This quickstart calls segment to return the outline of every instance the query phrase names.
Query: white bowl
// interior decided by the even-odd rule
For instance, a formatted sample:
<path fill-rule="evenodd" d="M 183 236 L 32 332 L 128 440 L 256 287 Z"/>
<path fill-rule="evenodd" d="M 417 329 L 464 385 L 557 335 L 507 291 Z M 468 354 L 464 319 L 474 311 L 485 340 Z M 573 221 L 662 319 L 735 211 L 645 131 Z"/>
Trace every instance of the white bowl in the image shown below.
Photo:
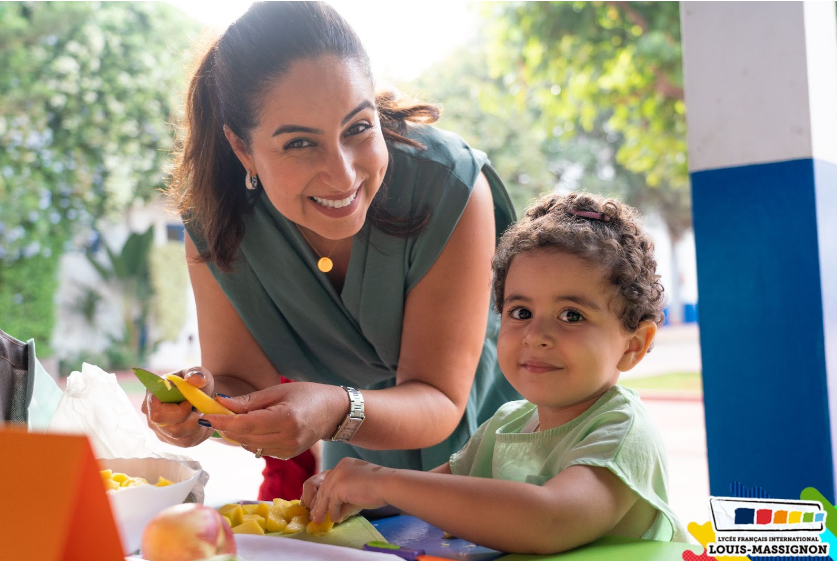
<path fill-rule="evenodd" d="M 108 494 L 111 506 L 119 532 L 125 555 L 136 552 L 140 546 L 142 534 L 149 521 L 158 513 L 167 507 L 183 503 L 197 482 L 202 470 L 194 470 L 176 461 L 160 458 L 119 458 L 119 459 L 99 459 L 100 469 L 111 469 L 115 472 L 125 473 L 129 476 L 145 478 L 150 484 L 126 488 Z M 160 487 L 154 486 L 160 476 L 172 481 L 171 485 Z"/>

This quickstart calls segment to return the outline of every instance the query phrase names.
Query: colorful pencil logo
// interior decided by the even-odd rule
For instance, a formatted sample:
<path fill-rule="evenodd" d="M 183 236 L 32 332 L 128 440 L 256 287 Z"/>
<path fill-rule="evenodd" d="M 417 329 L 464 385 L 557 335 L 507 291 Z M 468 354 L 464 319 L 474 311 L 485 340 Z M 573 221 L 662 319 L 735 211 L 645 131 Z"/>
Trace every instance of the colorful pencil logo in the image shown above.
<path fill-rule="evenodd" d="M 793 532 L 820 533 L 824 531 L 826 514 L 821 504 L 815 501 L 711 497 L 710 504 L 713 525 L 716 531 L 725 532 Z"/>

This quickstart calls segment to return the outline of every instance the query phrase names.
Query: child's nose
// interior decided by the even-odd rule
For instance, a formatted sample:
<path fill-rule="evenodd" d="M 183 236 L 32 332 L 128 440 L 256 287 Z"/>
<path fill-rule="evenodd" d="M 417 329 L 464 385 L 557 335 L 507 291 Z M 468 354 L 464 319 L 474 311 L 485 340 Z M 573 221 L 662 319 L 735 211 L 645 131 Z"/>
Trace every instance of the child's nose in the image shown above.
<path fill-rule="evenodd" d="M 533 320 L 529 324 L 524 337 L 524 344 L 531 347 L 551 347 L 554 341 L 550 326 L 544 321 Z"/>

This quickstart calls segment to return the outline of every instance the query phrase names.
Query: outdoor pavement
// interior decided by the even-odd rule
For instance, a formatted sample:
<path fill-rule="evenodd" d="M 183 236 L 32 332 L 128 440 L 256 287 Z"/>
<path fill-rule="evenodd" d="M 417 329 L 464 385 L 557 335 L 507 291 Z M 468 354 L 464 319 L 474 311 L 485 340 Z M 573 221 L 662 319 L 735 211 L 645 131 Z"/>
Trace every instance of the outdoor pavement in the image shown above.
<path fill-rule="evenodd" d="M 669 460 L 670 504 L 685 526 L 691 521 L 702 523 L 709 520 L 708 505 L 709 490 L 704 412 L 702 397 L 699 393 L 639 391 L 664 440 Z M 186 455 L 198 461 L 211 476 L 205 491 L 216 500 L 221 497 L 236 500 L 256 498 L 264 462 L 242 449 L 213 440 L 190 449 L 169 447 L 172 453 Z M 674 371 L 693 372 L 700 371 L 699 333 L 696 325 L 661 328 L 654 350 L 635 369 L 623 376 L 632 377 L 656 375 Z M 130 393 L 129 396 L 139 411 L 143 394 Z"/>

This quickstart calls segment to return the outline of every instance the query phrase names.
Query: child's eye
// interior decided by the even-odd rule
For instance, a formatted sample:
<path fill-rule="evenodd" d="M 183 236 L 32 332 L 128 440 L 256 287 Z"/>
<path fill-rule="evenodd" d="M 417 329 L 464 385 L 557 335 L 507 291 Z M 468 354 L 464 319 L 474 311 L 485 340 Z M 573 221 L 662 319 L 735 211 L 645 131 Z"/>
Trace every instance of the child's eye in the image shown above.
<path fill-rule="evenodd" d="M 514 319 L 521 320 L 529 319 L 532 317 L 532 313 L 528 309 L 521 307 L 514 307 L 509 312 L 509 316 Z"/>
<path fill-rule="evenodd" d="M 558 318 L 569 323 L 576 323 L 585 320 L 581 313 L 577 311 L 572 309 L 568 309 L 561 312 Z"/>
<path fill-rule="evenodd" d="M 346 134 L 350 136 L 360 134 L 372 128 L 372 125 L 368 123 L 358 123 L 348 128 Z"/>
<path fill-rule="evenodd" d="M 284 148 L 285 150 L 302 148 L 315 145 L 312 142 L 306 139 L 295 139 L 285 144 Z"/>

